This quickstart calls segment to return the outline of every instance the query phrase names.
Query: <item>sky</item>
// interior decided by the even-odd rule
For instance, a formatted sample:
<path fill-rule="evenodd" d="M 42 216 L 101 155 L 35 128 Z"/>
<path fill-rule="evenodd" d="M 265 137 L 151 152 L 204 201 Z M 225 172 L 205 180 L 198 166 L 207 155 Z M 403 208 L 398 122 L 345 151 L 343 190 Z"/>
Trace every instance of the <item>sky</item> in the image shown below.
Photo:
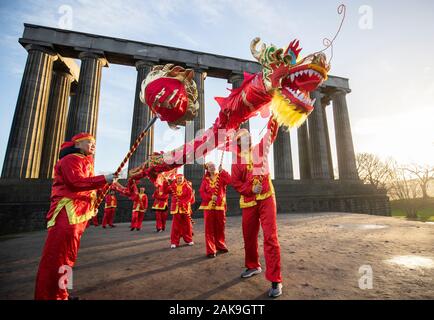
<path fill-rule="evenodd" d="M 174 0 L 147 1 L 91 0 L 64 1 L 42 0 L 0 1 L 0 169 L 2 165 L 27 55 L 26 50 L 17 42 L 24 29 L 23 23 L 29 23 L 176 47 L 252 60 L 249 47 L 251 39 L 259 35 L 264 42 L 284 47 L 294 38 L 300 39 L 303 49 L 301 56 L 323 49 L 322 38 L 334 36 L 340 21 L 336 9 L 341 2 L 347 5 L 346 19 L 334 46 L 330 74 L 348 78 L 352 92 L 346 95 L 356 153 L 365 152 L 373 153 L 384 159 L 392 157 L 401 163 L 434 164 L 434 154 L 434 5 L 434 1 L 378 1 L 313 1 L 217 0 L 213 1 L 201 0 L 194 1 Z M 111 64 L 103 69 L 97 135 L 96 172 L 113 172 L 129 149 L 137 71 L 133 68 Z M 206 128 L 213 123 L 219 111 L 214 96 L 225 96 L 231 86 L 225 80 L 206 78 L 205 85 Z M 182 144 L 184 140 L 184 132 L 170 130 L 165 123 L 157 123 L 155 129 L 155 149 L 167 151 Z M 329 126 L 334 166 L 337 166 L 332 109 L 331 104 L 326 110 Z M 299 177 L 296 129 L 291 129 L 291 139 L 295 178 Z M 254 118 L 251 123 L 254 141 L 259 141 L 265 120 Z M 214 152 L 206 159 L 219 162 L 219 152 Z M 226 154 L 224 166 L 228 169 L 230 157 Z M 330 50 L 325 53 L 330 57 Z"/>

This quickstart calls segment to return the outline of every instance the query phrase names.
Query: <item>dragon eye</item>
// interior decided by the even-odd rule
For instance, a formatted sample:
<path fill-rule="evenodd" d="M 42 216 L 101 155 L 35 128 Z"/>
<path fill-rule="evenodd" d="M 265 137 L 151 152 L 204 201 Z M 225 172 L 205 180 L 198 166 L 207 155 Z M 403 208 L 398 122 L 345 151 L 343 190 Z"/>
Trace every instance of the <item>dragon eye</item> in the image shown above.
<path fill-rule="evenodd" d="M 296 63 L 297 56 L 295 54 L 292 50 L 288 50 L 287 54 L 285 55 L 284 60 L 285 64 L 288 64 L 295 65 Z"/>

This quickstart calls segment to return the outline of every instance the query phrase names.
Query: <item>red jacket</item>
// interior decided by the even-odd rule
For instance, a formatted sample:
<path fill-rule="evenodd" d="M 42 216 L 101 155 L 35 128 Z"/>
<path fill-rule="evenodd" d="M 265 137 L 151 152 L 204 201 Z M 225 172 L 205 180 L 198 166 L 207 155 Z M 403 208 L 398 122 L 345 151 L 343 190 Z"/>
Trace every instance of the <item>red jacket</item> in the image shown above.
<path fill-rule="evenodd" d="M 133 202 L 133 211 L 145 212 L 148 206 L 148 199 L 146 194 L 145 193 L 141 194 L 139 192 L 136 184 L 134 183 L 130 183 L 129 186 L 129 192 L 130 196 L 129 197 Z"/>
<path fill-rule="evenodd" d="M 103 187 L 106 183 L 104 175 L 94 176 L 94 159 L 92 155 L 86 156 L 79 153 L 73 153 L 65 156 L 58 161 L 54 168 L 54 176 L 51 195 L 51 205 L 46 217 L 48 228 L 54 225 L 56 217 L 62 208 L 65 208 L 67 213 L 70 224 L 77 224 L 91 219 L 95 214 L 93 204 L 96 199 L 96 189 Z"/>
<path fill-rule="evenodd" d="M 105 198 L 105 207 L 106 209 L 111 208 L 117 208 L 117 200 L 116 196 L 108 194 Z"/>
<path fill-rule="evenodd" d="M 171 207 L 171 214 L 192 214 L 191 205 L 194 199 L 194 195 L 192 187 L 191 182 L 184 180 L 179 186 L 176 181 L 173 181 L 170 186 L 172 194 Z"/>
<path fill-rule="evenodd" d="M 247 153 L 243 154 L 238 149 L 237 156 L 237 163 L 232 164 L 231 171 L 231 183 L 235 190 L 240 193 L 240 207 L 245 208 L 254 206 L 257 204 L 256 200 L 262 200 L 274 195 L 274 189 L 269 172 L 267 159 L 264 158 L 264 145 L 269 136 L 269 131 L 261 140 L 260 143 L 255 146 Z M 261 183 L 262 178 L 262 190 L 261 194 L 253 194 L 253 188 L 254 184 Z M 266 168 L 265 174 L 261 175 L 263 165 L 264 161 L 267 161 L 265 168 Z M 271 138 L 271 143 L 273 143 L 277 136 L 277 129 L 276 132 Z"/>
<path fill-rule="evenodd" d="M 168 182 L 164 181 L 162 185 L 155 185 L 155 190 L 152 196 L 154 200 L 152 209 L 160 210 L 164 210 L 166 209 L 168 205 L 168 201 L 170 193 L 170 190 Z"/>
<path fill-rule="evenodd" d="M 202 200 L 201 205 L 199 209 L 210 210 L 226 210 L 226 191 L 227 185 L 231 184 L 231 177 L 227 171 L 223 170 L 219 174 L 219 180 L 217 194 L 216 189 L 217 175 L 214 175 L 214 179 L 211 179 L 210 173 L 206 173 L 202 181 L 201 186 L 199 190 Z M 213 206 L 212 200 L 212 196 L 216 193 L 217 199 L 216 201 Z"/>

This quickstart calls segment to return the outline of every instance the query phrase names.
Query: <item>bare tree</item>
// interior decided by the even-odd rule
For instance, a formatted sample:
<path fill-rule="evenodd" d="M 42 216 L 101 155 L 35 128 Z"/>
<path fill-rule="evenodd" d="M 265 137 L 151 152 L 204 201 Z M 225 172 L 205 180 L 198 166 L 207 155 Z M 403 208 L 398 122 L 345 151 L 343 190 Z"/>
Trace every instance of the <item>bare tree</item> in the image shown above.
<path fill-rule="evenodd" d="M 387 192 L 390 187 L 390 180 L 393 174 L 391 168 L 391 164 L 392 160 L 390 159 L 383 161 L 377 156 L 373 154 L 367 153 L 359 153 L 356 157 L 357 169 L 360 177 L 364 182 L 373 185 L 377 188 L 385 189 Z"/>
<path fill-rule="evenodd" d="M 400 202 L 403 209 L 406 213 L 407 218 L 412 219 L 417 219 L 417 212 L 421 204 L 414 200 L 421 196 L 421 190 L 418 184 L 415 180 L 415 175 L 406 169 L 408 168 L 403 166 L 398 165 L 394 160 L 391 164 L 391 171 L 392 175 L 390 181 L 389 195 L 394 199 L 401 200 Z"/>
<path fill-rule="evenodd" d="M 425 166 L 414 164 L 411 165 L 404 168 L 406 171 L 410 173 L 417 178 L 418 183 L 422 193 L 422 198 L 424 199 L 428 199 L 429 197 L 427 190 L 428 189 L 428 185 L 431 180 L 434 180 L 434 167 L 432 166 L 425 165 Z"/>

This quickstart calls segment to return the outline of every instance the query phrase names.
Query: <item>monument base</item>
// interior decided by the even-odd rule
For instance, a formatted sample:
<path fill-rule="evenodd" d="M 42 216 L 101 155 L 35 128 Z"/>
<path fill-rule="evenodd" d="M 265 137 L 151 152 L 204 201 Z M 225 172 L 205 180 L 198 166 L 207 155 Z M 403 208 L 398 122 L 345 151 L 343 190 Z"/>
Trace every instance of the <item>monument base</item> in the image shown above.
<path fill-rule="evenodd" d="M 276 196 L 278 213 L 339 212 L 361 213 L 390 216 L 390 203 L 385 191 L 376 189 L 371 185 L 364 184 L 359 181 L 322 180 L 273 180 Z M 45 216 L 49 208 L 52 180 L 32 179 L 0 179 L 0 234 L 7 234 L 45 229 L 46 225 Z M 118 205 L 114 222 L 126 222 L 131 220 L 132 201 L 121 195 L 117 195 Z M 241 210 L 239 206 L 239 195 L 232 187 L 228 187 L 227 197 L 228 215 L 241 215 Z M 200 202 L 199 189 L 201 180 L 192 180 L 196 194 L 196 200 L 195 209 L 199 207 Z M 149 201 L 149 209 L 152 205 L 151 195 L 155 187 L 146 179 L 145 186 Z M 154 212 L 148 210 L 145 215 L 145 220 L 155 220 Z M 204 213 L 200 210 L 196 210 L 192 218 L 202 218 Z M 101 224 L 104 208 L 104 202 L 99 210 L 98 217 Z M 119 181 L 125 185 L 127 181 Z"/>

